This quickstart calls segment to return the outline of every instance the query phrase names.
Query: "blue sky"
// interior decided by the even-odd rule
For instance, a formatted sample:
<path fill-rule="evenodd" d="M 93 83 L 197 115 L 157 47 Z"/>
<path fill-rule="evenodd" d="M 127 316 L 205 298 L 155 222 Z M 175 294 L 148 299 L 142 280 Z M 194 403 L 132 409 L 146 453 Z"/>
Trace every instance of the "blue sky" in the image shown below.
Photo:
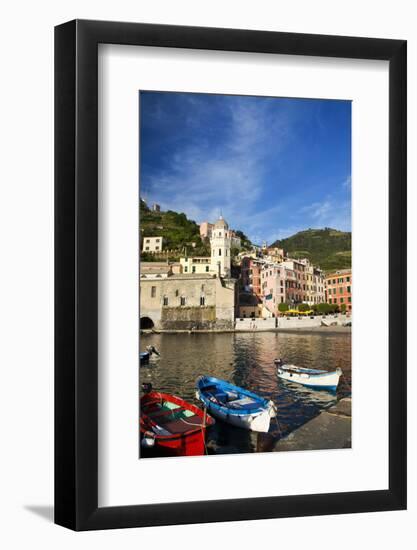
<path fill-rule="evenodd" d="M 158 202 L 163 210 L 170 209 L 185 213 L 197 222 L 216 220 L 221 212 L 232 228 L 242 230 L 254 243 L 269 242 L 291 235 L 302 229 L 327 227 L 351 231 L 351 101 L 319 100 L 157 92 L 140 92 L 140 194 L 149 203 Z"/>

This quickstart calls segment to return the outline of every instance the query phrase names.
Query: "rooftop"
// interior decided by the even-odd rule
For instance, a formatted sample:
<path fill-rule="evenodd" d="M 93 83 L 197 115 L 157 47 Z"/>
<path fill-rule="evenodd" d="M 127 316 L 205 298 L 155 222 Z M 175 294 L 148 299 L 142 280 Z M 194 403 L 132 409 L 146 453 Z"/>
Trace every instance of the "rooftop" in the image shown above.
<path fill-rule="evenodd" d="M 217 228 L 223 228 L 227 229 L 228 228 L 228 224 L 227 223 L 224 219 L 222 215 L 220 215 L 219 219 L 215 222 L 214 227 Z"/>

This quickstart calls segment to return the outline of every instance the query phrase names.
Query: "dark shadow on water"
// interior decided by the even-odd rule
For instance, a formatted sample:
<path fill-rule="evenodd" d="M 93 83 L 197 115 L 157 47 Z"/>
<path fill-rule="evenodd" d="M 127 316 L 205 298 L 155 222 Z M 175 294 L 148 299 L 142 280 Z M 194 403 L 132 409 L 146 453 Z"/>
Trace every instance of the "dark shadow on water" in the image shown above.
<path fill-rule="evenodd" d="M 54 519 L 54 507 L 51 505 L 26 505 L 25 504 L 24 509 L 46 520 L 51 523 L 53 523 Z"/>

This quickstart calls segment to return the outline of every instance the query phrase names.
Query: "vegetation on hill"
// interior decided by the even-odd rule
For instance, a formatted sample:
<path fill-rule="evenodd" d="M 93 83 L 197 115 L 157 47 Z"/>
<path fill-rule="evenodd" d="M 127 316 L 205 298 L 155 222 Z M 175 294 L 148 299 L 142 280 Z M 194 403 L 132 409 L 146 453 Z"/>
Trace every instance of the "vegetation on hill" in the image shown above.
<path fill-rule="evenodd" d="M 170 250 L 176 251 L 168 257 L 176 260 L 187 251 L 187 256 L 210 256 L 210 246 L 209 239 L 201 239 L 199 225 L 194 221 L 187 218 L 186 214 L 172 211 L 157 212 L 149 209 L 144 201 L 140 199 L 140 213 L 141 247 L 142 249 L 142 238 L 152 236 L 163 236 L 163 251 Z M 309 229 L 298 233 L 288 238 L 277 241 L 270 246 L 283 248 L 288 256 L 295 258 L 308 258 L 315 265 L 319 266 L 327 272 L 351 267 L 351 233 L 328 228 L 322 229 Z M 243 250 L 249 250 L 253 244 L 241 230 L 235 232 L 241 239 Z M 160 260 L 162 257 L 153 254 L 141 253 L 142 261 Z M 238 249 L 232 249 L 232 259 L 239 253 Z"/>
<path fill-rule="evenodd" d="M 288 256 L 295 258 L 308 258 L 315 265 L 319 266 L 327 272 L 351 267 L 351 233 L 339 231 L 331 228 L 325 228 L 323 229 L 310 229 L 299 232 L 288 238 L 279 240 L 271 245 L 283 248 Z"/>
<path fill-rule="evenodd" d="M 144 201 L 140 199 L 140 219 L 141 241 L 144 237 L 155 236 L 163 236 L 163 250 L 174 250 L 184 254 L 186 249 L 188 255 L 192 256 L 201 255 L 210 255 L 210 248 L 209 243 L 201 240 L 199 226 L 194 220 L 189 220 L 184 213 L 179 213 L 169 210 L 165 212 L 157 212 L 149 209 Z M 157 259 L 154 255 L 142 253 L 142 260 L 148 260 Z"/>
<path fill-rule="evenodd" d="M 168 257 L 172 260 L 177 259 L 186 252 L 188 256 L 210 256 L 211 252 L 209 239 L 201 239 L 199 225 L 194 221 L 187 218 L 186 214 L 182 213 L 178 213 L 171 210 L 158 212 L 151 210 L 141 198 L 140 203 L 140 222 L 141 250 L 143 237 L 158 236 L 163 236 L 163 251 L 171 250 L 176 251 Z M 142 261 L 155 261 L 160 260 L 161 255 L 150 254 L 141 252 L 141 257 Z M 249 248 L 251 244 L 249 240 L 243 232 L 237 231 L 237 235 L 241 237 L 243 247 Z M 240 251 L 237 249 L 232 249 L 232 258 Z"/>
<path fill-rule="evenodd" d="M 252 247 L 252 243 L 248 237 L 240 230 L 236 230 L 238 231 L 235 231 L 237 238 L 238 236 L 241 240 L 241 248 L 244 250 L 250 250 Z"/>

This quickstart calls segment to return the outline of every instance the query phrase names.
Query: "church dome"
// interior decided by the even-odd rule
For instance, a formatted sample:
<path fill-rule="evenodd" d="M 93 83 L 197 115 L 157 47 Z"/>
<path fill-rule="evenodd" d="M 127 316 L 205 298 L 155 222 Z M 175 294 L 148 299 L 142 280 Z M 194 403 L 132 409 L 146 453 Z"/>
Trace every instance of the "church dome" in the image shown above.
<path fill-rule="evenodd" d="M 218 229 L 228 229 L 228 225 L 227 223 L 221 215 L 218 220 L 215 223 L 214 227 Z"/>

